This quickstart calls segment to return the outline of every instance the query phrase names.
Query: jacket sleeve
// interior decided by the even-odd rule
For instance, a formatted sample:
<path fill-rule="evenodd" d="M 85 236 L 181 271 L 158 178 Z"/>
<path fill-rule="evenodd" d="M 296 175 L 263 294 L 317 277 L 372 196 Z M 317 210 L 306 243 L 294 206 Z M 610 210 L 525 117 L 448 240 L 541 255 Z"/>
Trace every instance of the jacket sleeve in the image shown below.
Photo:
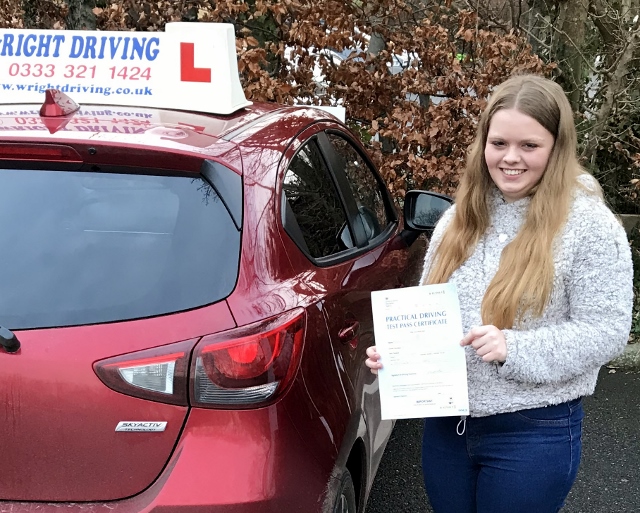
<path fill-rule="evenodd" d="M 430 238 L 428 248 L 424 258 L 423 267 L 419 283 L 420 285 L 424 284 L 429 272 L 430 267 L 433 261 L 435 251 L 439 245 L 446 228 L 453 218 L 455 210 L 455 204 L 454 204 L 444 212 L 438 221 Z"/>
<path fill-rule="evenodd" d="M 603 365 L 622 352 L 628 341 L 631 325 L 633 301 L 633 272 L 630 248 L 624 229 L 602 201 L 592 198 L 577 212 L 573 212 L 564 231 L 571 236 L 573 260 L 567 274 L 568 280 L 566 291 L 569 303 L 568 319 L 560 323 L 532 329 L 519 329 L 504 330 L 508 350 L 506 362 L 497 370 L 502 377 L 519 381 L 540 384 L 561 382 Z"/>

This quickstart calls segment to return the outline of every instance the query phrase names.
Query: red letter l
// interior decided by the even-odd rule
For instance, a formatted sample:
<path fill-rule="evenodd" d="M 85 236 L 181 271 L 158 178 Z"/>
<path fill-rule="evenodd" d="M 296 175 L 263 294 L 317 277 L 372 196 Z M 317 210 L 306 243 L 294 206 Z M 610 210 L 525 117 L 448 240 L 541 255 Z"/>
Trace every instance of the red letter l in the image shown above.
<path fill-rule="evenodd" d="M 192 82 L 211 82 L 211 68 L 198 68 L 194 67 L 194 43 L 180 43 L 180 61 L 181 81 Z"/>

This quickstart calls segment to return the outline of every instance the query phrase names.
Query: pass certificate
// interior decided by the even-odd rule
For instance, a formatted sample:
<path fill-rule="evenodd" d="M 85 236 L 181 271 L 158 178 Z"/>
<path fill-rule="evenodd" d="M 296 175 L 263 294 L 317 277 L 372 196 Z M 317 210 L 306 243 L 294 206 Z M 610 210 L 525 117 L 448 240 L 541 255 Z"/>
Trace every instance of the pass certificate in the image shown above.
<path fill-rule="evenodd" d="M 383 366 L 378 372 L 382 419 L 396 419 L 465 415 L 469 413 L 465 350 L 459 345 L 463 335 L 458 295 L 455 285 L 450 283 L 376 291 L 371 293 L 375 341 Z"/>

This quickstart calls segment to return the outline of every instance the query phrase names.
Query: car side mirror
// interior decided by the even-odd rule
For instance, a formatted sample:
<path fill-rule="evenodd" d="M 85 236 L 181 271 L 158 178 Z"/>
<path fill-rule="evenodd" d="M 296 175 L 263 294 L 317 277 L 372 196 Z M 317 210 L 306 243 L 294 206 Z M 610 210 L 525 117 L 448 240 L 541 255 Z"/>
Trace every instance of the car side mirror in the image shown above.
<path fill-rule="evenodd" d="M 437 222 L 445 211 L 453 204 L 453 199 L 448 196 L 428 191 L 413 190 L 407 192 L 404 199 L 404 228 L 392 241 L 390 247 L 391 250 L 403 249 L 412 245 L 422 233 L 426 232 L 429 237 Z"/>
<path fill-rule="evenodd" d="M 406 193 L 404 201 L 404 217 L 405 227 L 411 230 L 422 232 L 422 231 L 432 231 L 442 215 L 453 203 L 453 199 L 448 196 L 428 191 L 416 190 L 411 190 Z"/>

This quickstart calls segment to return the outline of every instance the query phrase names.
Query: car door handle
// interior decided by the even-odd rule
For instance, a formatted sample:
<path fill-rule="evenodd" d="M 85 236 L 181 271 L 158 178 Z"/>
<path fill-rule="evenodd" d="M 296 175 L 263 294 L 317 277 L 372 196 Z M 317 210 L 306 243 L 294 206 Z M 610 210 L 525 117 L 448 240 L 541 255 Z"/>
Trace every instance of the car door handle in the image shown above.
<path fill-rule="evenodd" d="M 350 325 L 340 330 L 338 334 L 339 338 L 342 342 L 348 342 L 353 339 L 358 335 L 360 326 L 358 321 L 353 321 Z"/>

